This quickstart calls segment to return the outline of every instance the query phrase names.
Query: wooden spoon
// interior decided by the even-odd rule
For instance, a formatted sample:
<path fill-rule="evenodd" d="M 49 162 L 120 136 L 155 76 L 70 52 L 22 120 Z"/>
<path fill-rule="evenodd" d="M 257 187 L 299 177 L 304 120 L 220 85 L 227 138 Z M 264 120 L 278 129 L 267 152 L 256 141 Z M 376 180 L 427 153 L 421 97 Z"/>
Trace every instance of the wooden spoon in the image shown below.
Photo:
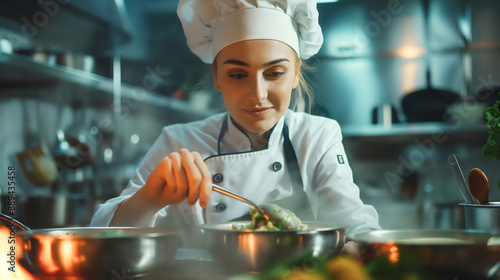
<path fill-rule="evenodd" d="M 470 191 L 473 197 L 477 200 L 479 204 L 489 204 L 488 200 L 489 194 L 489 182 L 485 174 L 478 168 L 473 168 L 470 172 L 468 176 L 468 183 Z"/>

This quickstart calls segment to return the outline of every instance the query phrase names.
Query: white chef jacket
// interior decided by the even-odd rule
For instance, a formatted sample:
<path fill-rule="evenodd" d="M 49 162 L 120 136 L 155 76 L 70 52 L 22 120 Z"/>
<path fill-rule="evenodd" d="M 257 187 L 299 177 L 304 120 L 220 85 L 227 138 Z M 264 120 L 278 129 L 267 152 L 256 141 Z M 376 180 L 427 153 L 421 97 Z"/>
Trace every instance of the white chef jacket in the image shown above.
<path fill-rule="evenodd" d="M 359 189 L 353 181 L 352 173 L 343 147 L 340 127 L 335 120 L 288 110 L 275 126 L 269 137 L 267 148 L 253 151 L 250 138 L 235 125 L 227 113 L 217 114 L 204 120 L 183 124 L 176 124 L 164 127 L 161 134 L 140 164 L 135 174 L 119 197 L 113 198 L 99 206 L 91 222 L 91 226 L 108 226 L 120 203 L 132 195 L 145 184 L 147 178 L 163 158 L 183 148 L 200 153 L 213 176 L 213 181 L 219 185 L 235 192 L 259 204 L 279 201 L 292 196 L 293 192 L 291 180 L 287 170 L 283 149 L 284 136 L 282 132 L 285 121 L 289 131 L 290 139 L 298 161 L 303 188 L 316 219 L 329 222 L 334 227 L 346 227 L 346 234 L 354 234 L 361 231 L 379 229 L 377 213 L 373 207 L 362 202 L 359 196 Z M 185 228 L 187 232 L 199 231 L 198 224 L 225 222 L 239 217 L 249 212 L 249 205 L 212 191 L 212 196 L 206 209 L 202 209 L 199 204 L 189 205 L 186 201 L 165 207 L 145 222 L 146 226 L 167 226 L 166 221 L 171 221 L 173 217 L 177 225 Z M 227 131 L 221 130 L 225 118 L 227 122 Z"/>

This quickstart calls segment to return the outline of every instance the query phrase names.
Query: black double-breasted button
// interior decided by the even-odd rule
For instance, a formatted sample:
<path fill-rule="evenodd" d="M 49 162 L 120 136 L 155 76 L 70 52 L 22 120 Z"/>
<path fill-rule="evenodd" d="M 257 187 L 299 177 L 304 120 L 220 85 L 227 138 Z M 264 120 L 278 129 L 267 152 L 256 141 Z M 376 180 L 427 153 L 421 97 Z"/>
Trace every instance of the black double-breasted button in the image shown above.
<path fill-rule="evenodd" d="M 276 190 L 273 190 L 270 194 L 271 198 L 274 199 L 278 198 L 280 194 L 280 191 L 275 189 Z"/>
<path fill-rule="evenodd" d="M 221 212 L 225 211 L 227 207 L 226 206 L 225 204 L 221 203 L 220 203 L 216 205 L 215 208 L 217 212 Z"/>
<path fill-rule="evenodd" d="M 215 183 L 219 183 L 223 181 L 223 175 L 219 173 L 215 173 L 217 174 L 213 175 L 213 182 Z"/>
<path fill-rule="evenodd" d="M 283 165 L 279 162 L 274 162 L 272 166 L 272 167 L 274 171 L 278 171 L 281 170 L 282 166 Z"/>

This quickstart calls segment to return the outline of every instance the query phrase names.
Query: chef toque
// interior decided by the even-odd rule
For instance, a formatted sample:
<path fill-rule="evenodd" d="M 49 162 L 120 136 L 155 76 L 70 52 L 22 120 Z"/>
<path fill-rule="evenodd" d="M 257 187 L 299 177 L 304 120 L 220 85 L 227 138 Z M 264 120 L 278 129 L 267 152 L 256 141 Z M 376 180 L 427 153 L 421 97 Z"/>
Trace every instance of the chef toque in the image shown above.
<path fill-rule="evenodd" d="M 272 39 L 286 43 L 303 59 L 307 59 L 318 52 L 323 42 L 323 37 L 318 21 L 318 13 L 315 0 L 180 0 L 177 11 L 184 30 L 189 48 L 205 63 L 211 64 L 220 50 L 233 43 L 246 40 L 257 39 Z"/>

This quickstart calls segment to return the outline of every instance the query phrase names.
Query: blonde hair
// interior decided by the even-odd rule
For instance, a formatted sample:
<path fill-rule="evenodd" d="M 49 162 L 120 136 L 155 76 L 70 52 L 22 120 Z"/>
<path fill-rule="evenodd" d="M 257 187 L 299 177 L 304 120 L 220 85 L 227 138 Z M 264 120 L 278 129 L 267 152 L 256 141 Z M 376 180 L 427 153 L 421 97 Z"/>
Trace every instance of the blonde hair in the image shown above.
<path fill-rule="evenodd" d="M 311 114 L 313 101 L 314 97 L 313 90 L 309 84 L 306 79 L 306 73 L 311 72 L 315 69 L 300 58 L 294 51 L 295 55 L 296 63 L 295 65 L 298 72 L 299 84 L 292 92 L 294 92 L 297 94 L 292 95 L 293 99 L 290 107 L 295 111 L 301 111 L 303 110 Z M 303 105 L 307 104 L 307 111 Z"/>

